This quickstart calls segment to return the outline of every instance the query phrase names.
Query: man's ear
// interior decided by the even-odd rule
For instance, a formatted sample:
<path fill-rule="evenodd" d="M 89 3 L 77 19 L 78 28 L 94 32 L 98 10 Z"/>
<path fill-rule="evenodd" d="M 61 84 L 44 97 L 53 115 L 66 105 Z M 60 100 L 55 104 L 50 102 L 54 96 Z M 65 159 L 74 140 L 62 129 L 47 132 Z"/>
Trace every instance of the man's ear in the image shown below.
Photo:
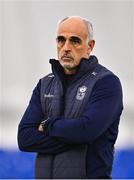
<path fill-rule="evenodd" d="M 95 44 L 95 40 L 91 40 L 88 42 L 89 50 L 89 54 L 93 49 Z"/>

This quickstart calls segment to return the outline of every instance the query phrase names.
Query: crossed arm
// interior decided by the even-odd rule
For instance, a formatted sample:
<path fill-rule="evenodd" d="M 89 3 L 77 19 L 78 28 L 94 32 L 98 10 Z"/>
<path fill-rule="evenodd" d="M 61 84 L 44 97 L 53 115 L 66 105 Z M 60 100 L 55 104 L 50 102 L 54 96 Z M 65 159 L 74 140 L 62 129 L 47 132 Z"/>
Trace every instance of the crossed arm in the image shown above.
<path fill-rule="evenodd" d="M 43 119 L 43 114 L 40 101 L 40 81 L 34 90 L 31 100 L 27 109 L 20 123 L 18 133 L 18 140 L 19 148 L 24 151 L 28 151 L 55 154 L 66 151 L 67 150 L 74 145 L 86 143 L 91 143 L 105 132 L 115 120 L 119 121 L 118 120 L 122 110 L 122 94 L 120 82 L 116 76 L 108 76 L 98 81 L 90 98 L 89 102 L 86 107 L 82 115 L 79 119 L 62 119 L 64 118 L 49 119 L 46 123 L 45 128 L 45 132 L 40 125 L 40 123 Z"/>

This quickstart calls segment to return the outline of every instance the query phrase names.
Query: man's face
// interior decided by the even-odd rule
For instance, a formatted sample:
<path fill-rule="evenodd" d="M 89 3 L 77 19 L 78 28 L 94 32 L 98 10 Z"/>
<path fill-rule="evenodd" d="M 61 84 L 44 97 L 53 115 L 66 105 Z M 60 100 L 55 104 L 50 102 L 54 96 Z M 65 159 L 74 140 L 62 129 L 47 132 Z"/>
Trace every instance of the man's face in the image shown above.
<path fill-rule="evenodd" d="M 80 62 L 82 57 L 88 58 L 89 55 L 93 47 L 90 44 L 90 40 L 88 43 L 87 38 L 87 30 L 86 26 L 82 20 L 80 19 L 74 18 L 70 18 L 72 19 L 68 19 L 63 22 L 58 26 L 57 39 L 57 52 L 59 61 L 62 66 L 63 66 L 64 70 L 70 70 L 70 71 L 74 69 L 78 66 Z"/>

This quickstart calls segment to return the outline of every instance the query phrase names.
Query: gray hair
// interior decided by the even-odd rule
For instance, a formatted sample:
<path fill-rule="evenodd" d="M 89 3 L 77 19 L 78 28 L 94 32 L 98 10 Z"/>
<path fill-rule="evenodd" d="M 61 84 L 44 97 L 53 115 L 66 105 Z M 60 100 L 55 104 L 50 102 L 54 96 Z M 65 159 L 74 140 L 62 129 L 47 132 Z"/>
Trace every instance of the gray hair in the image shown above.
<path fill-rule="evenodd" d="M 58 25 L 70 18 L 77 17 L 75 18 L 79 18 L 83 21 L 87 28 L 87 40 L 90 41 L 88 40 L 93 40 L 93 28 L 92 23 L 88 20 L 79 16 L 70 16 L 66 17 L 62 19 L 59 21 L 58 20 Z"/>

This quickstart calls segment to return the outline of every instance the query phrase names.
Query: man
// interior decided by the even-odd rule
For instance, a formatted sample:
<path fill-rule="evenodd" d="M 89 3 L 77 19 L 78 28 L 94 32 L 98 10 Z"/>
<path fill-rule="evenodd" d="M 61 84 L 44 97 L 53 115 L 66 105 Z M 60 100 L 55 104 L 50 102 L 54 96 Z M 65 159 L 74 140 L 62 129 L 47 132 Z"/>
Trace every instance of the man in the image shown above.
<path fill-rule="evenodd" d="M 93 31 L 92 24 L 81 17 L 72 16 L 64 19 L 58 23 L 57 38 L 56 37 L 58 60 L 50 59 L 50 62 L 52 66 L 52 73 L 46 76 L 40 80 L 34 90 L 29 104 L 19 125 L 18 134 L 18 144 L 21 151 L 37 152 L 37 156 L 35 166 L 35 177 L 38 178 L 68 179 L 103 178 L 111 178 L 111 173 L 113 160 L 114 146 L 117 136 L 120 117 L 123 108 L 122 101 L 122 91 L 120 82 L 117 76 L 98 63 L 97 57 L 90 55 L 95 43 L 93 36 Z"/>

